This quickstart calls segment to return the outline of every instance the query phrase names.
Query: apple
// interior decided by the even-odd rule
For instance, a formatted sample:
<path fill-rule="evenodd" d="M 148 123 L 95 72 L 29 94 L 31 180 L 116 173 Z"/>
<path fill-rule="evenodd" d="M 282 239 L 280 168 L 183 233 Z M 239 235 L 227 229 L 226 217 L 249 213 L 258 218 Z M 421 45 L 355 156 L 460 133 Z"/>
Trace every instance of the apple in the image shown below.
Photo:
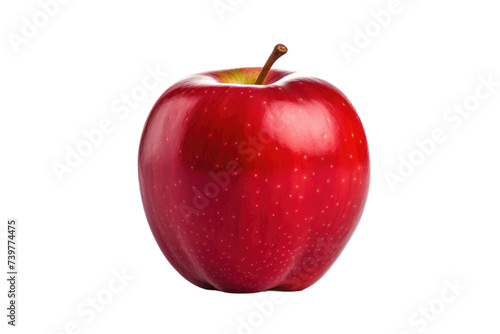
<path fill-rule="evenodd" d="M 315 78 L 299 77 L 288 71 L 270 69 L 275 60 L 287 51 L 280 43 L 275 47 L 264 68 L 243 68 L 208 72 L 195 75 L 173 85 L 156 102 L 145 124 L 140 144 L 138 164 L 141 196 L 148 222 L 159 247 L 172 266 L 188 281 L 202 288 L 239 293 L 270 290 L 295 291 L 307 288 L 323 276 L 340 254 L 357 226 L 364 208 L 369 186 L 369 154 L 364 128 L 354 108 L 343 93 L 331 84 Z"/>

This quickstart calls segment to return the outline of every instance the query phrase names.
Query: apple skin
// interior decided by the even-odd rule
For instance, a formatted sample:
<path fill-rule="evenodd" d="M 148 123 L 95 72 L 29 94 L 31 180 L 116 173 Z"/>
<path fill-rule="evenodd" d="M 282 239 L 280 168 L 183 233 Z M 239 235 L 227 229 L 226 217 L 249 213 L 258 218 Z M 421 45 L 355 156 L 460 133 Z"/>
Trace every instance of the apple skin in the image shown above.
<path fill-rule="evenodd" d="M 263 85 L 252 85 L 261 68 L 242 68 L 194 75 L 170 87 L 155 104 L 145 124 L 139 151 L 139 180 L 142 199 L 149 225 L 162 252 L 177 271 L 190 282 L 200 287 L 228 292 L 256 292 L 268 290 L 295 291 L 309 287 L 322 276 L 339 256 L 358 224 L 364 208 L 369 186 L 369 154 L 364 129 L 354 107 L 336 87 L 320 79 L 295 77 L 291 72 L 271 69 Z"/>

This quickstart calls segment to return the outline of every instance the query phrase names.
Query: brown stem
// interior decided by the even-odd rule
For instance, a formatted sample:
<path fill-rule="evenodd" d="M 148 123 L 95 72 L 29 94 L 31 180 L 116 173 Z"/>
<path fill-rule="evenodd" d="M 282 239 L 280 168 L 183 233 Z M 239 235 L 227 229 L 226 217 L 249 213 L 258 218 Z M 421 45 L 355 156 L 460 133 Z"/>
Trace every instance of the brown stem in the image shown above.
<path fill-rule="evenodd" d="M 276 60 L 286 53 L 287 51 L 287 47 L 282 44 L 277 44 L 274 48 L 271 54 L 267 60 L 265 64 L 256 80 L 255 85 L 262 85 L 270 69 Z"/>

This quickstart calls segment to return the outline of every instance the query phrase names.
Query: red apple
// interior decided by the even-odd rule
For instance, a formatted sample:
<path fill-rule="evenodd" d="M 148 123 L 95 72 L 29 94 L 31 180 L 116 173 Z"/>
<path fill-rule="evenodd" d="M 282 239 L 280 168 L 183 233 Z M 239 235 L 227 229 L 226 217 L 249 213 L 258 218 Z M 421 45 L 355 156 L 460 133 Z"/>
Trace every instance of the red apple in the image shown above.
<path fill-rule="evenodd" d="M 319 79 L 293 76 L 290 71 L 268 70 L 278 55 L 274 54 L 264 68 L 245 68 L 208 72 L 192 76 L 174 85 L 163 94 L 154 106 L 145 124 L 139 151 L 139 181 L 145 212 L 156 241 L 168 260 L 183 277 L 199 287 L 230 292 L 255 292 L 267 290 L 302 290 L 317 281 L 337 259 L 356 228 L 362 214 L 369 186 L 369 158 L 366 138 L 360 119 L 350 102 L 336 87 Z"/>

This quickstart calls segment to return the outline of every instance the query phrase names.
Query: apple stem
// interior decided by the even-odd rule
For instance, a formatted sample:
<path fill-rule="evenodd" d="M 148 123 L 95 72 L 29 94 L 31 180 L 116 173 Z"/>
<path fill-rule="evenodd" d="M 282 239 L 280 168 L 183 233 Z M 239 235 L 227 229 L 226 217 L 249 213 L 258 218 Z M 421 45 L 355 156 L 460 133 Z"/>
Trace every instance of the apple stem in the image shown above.
<path fill-rule="evenodd" d="M 282 44 L 277 44 L 274 48 L 271 54 L 262 68 L 260 73 L 256 80 L 255 85 L 262 85 L 268 73 L 275 61 L 285 54 L 288 50 L 286 46 Z"/>

